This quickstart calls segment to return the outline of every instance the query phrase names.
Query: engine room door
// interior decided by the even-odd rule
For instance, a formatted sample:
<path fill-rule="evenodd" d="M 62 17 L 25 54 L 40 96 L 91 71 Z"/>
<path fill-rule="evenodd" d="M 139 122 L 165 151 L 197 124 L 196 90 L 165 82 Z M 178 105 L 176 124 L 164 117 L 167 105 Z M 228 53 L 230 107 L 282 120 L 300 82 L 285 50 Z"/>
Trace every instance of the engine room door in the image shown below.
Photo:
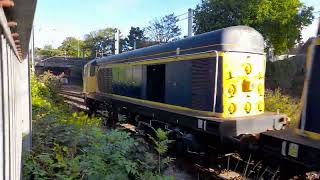
<path fill-rule="evenodd" d="M 149 100 L 159 102 L 164 102 L 165 92 L 165 64 L 162 64 L 158 65 L 151 65 L 147 66 L 147 91 L 147 100 Z"/>

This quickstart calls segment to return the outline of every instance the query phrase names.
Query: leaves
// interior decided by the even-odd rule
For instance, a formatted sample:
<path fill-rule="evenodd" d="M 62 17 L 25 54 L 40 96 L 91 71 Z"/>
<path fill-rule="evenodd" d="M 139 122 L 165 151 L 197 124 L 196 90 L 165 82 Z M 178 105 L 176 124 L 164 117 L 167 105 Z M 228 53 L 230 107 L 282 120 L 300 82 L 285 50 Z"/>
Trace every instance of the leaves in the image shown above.
<path fill-rule="evenodd" d="M 131 50 L 135 48 L 133 47 L 136 46 L 136 49 L 143 47 L 145 43 L 146 39 L 144 32 L 144 30 L 139 28 L 140 27 L 131 27 L 130 32 L 129 30 L 129 35 L 125 38 L 123 43 L 122 44 L 122 50 L 125 51 Z"/>
<path fill-rule="evenodd" d="M 31 81 L 33 112 L 33 118 L 32 151 L 23 153 L 23 179 L 128 179 L 131 177 L 138 179 L 142 174 L 150 172 L 152 175 L 155 168 L 155 157 L 149 151 L 147 143 L 142 139 L 134 139 L 130 133 L 118 130 L 105 130 L 101 128 L 101 119 L 94 116 L 90 117 L 86 114 L 82 112 L 73 112 L 61 101 L 57 101 L 58 96 L 57 84 L 54 83 L 57 77 L 52 77 L 52 74 L 47 74 L 38 78 L 32 76 Z"/>
<path fill-rule="evenodd" d="M 81 55 L 83 52 L 84 42 L 82 40 L 72 37 L 67 37 L 62 43 L 60 47 L 58 48 L 61 52 L 65 53 L 66 56 L 70 56 L 75 57 L 81 56 Z"/>
<path fill-rule="evenodd" d="M 63 52 L 58 49 L 54 49 L 51 45 L 46 45 L 41 49 L 42 48 L 38 48 L 35 50 L 35 54 L 41 56 L 49 57 L 63 55 Z"/>
<path fill-rule="evenodd" d="M 94 57 L 96 57 L 96 53 L 107 55 L 114 54 L 115 50 L 115 44 L 114 40 L 116 28 L 105 28 L 99 30 L 90 32 L 90 33 L 85 35 L 84 45 L 83 46 L 83 50 L 87 52 L 89 56 Z"/>
<path fill-rule="evenodd" d="M 285 94 L 279 89 L 275 89 L 274 91 L 270 90 L 266 90 L 265 95 L 265 104 L 266 110 L 271 112 L 275 112 L 279 111 L 281 113 L 288 115 L 288 117 L 292 118 L 292 125 L 296 125 L 298 122 L 299 115 L 300 109 L 300 103 L 299 99 L 293 97 Z"/>
<path fill-rule="evenodd" d="M 298 0 L 257 0 L 226 0 L 222 1 L 218 0 L 202 0 L 201 4 L 197 5 L 195 12 L 195 24 L 194 28 L 197 34 L 198 34 L 231 26 L 240 25 L 247 25 L 252 27 L 259 31 L 264 37 L 269 48 L 274 48 L 275 54 L 280 54 L 285 52 L 301 40 L 301 34 L 302 28 L 310 24 L 314 18 L 312 14 L 313 7 L 308 7 L 306 6 Z"/>
<path fill-rule="evenodd" d="M 176 39 L 181 35 L 181 28 L 177 25 L 178 19 L 173 13 L 163 17 L 160 19 L 155 19 L 148 24 L 150 24 L 146 29 L 148 35 L 150 39 L 156 42 L 160 43 L 164 43 L 175 40 Z"/>
<path fill-rule="evenodd" d="M 173 159 L 168 157 L 161 159 L 162 156 L 166 153 L 167 153 L 168 149 L 168 145 L 173 142 L 173 140 L 169 140 L 168 137 L 169 132 L 163 131 L 163 130 L 159 128 L 155 131 L 156 137 L 156 139 L 149 135 L 149 137 L 153 142 L 155 145 L 155 149 L 158 153 L 158 173 L 161 174 L 161 169 L 164 165 L 168 165 Z"/>

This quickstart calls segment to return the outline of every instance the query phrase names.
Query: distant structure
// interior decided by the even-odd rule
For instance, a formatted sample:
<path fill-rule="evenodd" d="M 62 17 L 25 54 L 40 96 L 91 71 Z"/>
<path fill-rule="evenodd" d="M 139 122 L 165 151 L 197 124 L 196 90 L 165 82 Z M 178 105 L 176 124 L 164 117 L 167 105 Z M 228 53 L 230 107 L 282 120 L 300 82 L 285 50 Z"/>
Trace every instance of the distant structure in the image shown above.
<path fill-rule="evenodd" d="M 21 179 L 21 156 L 23 148 L 27 150 L 31 148 L 31 105 L 29 79 L 30 75 L 29 70 L 29 62 L 28 58 L 29 52 L 29 43 L 34 16 L 36 5 L 36 0 L 0 0 L 0 26 L 1 30 L 0 41 L 0 98 L 0 180 L 16 180 Z"/>
<path fill-rule="evenodd" d="M 310 37 L 306 42 L 299 44 L 289 50 L 288 53 L 281 55 L 275 56 L 270 52 L 267 53 L 268 60 L 271 61 L 276 61 L 288 59 L 288 58 L 299 57 L 305 58 L 305 57 L 307 53 L 308 48 L 311 44 L 313 40 L 316 37 Z"/>
<path fill-rule="evenodd" d="M 54 56 L 55 57 L 41 58 L 36 60 L 35 63 L 35 72 L 38 76 L 46 71 L 49 71 L 56 75 L 60 75 L 63 74 L 65 79 L 66 78 L 67 78 L 69 83 L 67 84 L 79 85 L 77 86 L 82 86 L 82 73 L 84 65 L 90 60 L 86 59 L 78 58 L 74 57 L 70 57 Z"/>

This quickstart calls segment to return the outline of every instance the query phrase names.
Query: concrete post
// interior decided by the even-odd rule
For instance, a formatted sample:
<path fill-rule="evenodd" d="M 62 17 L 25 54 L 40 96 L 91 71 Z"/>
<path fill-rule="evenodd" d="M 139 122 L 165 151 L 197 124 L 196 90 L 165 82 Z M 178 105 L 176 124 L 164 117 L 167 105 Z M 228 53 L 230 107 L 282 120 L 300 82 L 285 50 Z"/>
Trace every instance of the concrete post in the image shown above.
<path fill-rule="evenodd" d="M 193 32 L 192 23 L 193 25 L 193 11 L 190 7 L 188 10 L 188 37 L 191 37 Z"/>
<path fill-rule="evenodd" d="M 120 50 L 119 52 L 120 44 L 120 30 L 118 29 L 116 30 L 115 39 L 115 54 L 119 54 Z"/>

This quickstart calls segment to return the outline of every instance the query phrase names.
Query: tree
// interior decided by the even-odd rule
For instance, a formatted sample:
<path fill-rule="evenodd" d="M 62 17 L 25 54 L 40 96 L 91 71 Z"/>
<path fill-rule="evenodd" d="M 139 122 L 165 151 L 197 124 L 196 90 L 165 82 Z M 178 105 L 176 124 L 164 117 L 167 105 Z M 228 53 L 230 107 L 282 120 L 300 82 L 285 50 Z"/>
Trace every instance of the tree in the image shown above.
<path fill-rule="evenodd" d="M 79 39 L 77 39 L 73 37 L 67 37 L 62 43 L 62 44 L 58 49 L 64 52 L 68 56 L 76 57 L 81 56 L 84 43 Z"/>
<path fill-rule="evenodd" d="M 131 27 L 130 32 L 129 30 L 129 35 L 125 38 L 123 43 L 120 43 L 123 45 L 123 49 L 124 51 L 132 49 L 134 49 L 134 46 L 136 46 L 136 49 L 143 47 L 144 47 L 144 42 L 146 41 L 146 37 L 144 35 L 144 30 L 139 28 L 140 27 Z"/>
<path fill-rule="evenodd" d="M 110 54 L 114 54 L 115 50 L 114 38 L 115 34 L 115 29 L 113 28 L 107 28 L 96 31 L 93 31 L 88 34 L 85 35 L 85 38 L 83 48 L 85 51 L 89 52 L 89 53 L 91 57 L 95 57 L 97 52 L 101 54 L 101 53 L 106 55 Z"/>
<path fill-rule="evenodd" d="M 194 18 L 195 24 L 194 29 L 197 35 L 198 34 L 235 25 L 247 25 L 252 27 L 259 31 L 264 37 L 268 48 L 273 47 L 275 54 L 280 54 L 285 52 L 301 40 L 301 34 L 302 28 L 312 23 L 313 17 L 312 12 L 314 7 L 308 7 L 306 6 L 298 0 L 235 0 L 203 0 L 196 8 Z"/>
<path fill-rule="evenodd" d="M 56 49 L 55 49 L 50 45 L 46 45 L 41 49 L 42 48 L 37 48 L 35 52 L 36 55 L 39 56 L 51 57 L 54 56 L 59 56 L 63 54 L 60 50 Z"/>
<path fill-rule="evenodd" d="M 181 34 L 181 28 L 177 25 L 178 19 L 174 14 L 174 13 L 162 17 L 159 21 L 159 19 L 155 19 L 152 21 L 150 23 L 148 27 L 146 27 L 146 30 L 150 39 L 159 43 L 164 43 L 177 39 Z"/>
<path fill-rule="evenodd" d="M 150 135 L 148 135 L 149 137 L 153 142 L 155 146 L 156 147 L 154 147 L 158 154 L 158 173 L 161 174 L 161 170 L 163 166 L 167 165 L 175 159 L 168 157 L 162 157 L 167 153 L 168 149 L 170 143 L 174 142 L 173 140 L 169 140 L 168 136 L 169 134 L 170 133 L 162 130 L 163 129 L 157 128 L 159 129 L 153 131 L 155 131 L 156 138 L 154 138 Z"/>

